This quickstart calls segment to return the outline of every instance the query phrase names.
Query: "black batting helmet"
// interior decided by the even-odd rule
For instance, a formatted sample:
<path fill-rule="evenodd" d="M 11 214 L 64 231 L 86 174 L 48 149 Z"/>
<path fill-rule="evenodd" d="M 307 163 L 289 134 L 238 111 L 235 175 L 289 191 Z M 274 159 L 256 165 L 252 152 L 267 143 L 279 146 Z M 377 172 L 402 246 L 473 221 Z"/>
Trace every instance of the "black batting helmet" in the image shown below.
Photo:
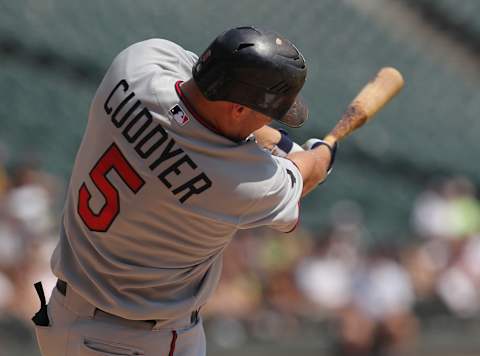
<path fill-rule="evenodd" d="M 192 70 L 193 78 L 203 94 L 208 100 L 216 101 L 220 100 L 234 102 L 248 107 L 292 127 L 300 127 L 308 117 L 308 111 L 306 106 L 298 95 L 305 81 L 307 70 L 304 58 L 297 48 L 288 40 L 275 32 L 252 27 L 237 27 L 227 31 L 217 37 L 199 58 Z"/>

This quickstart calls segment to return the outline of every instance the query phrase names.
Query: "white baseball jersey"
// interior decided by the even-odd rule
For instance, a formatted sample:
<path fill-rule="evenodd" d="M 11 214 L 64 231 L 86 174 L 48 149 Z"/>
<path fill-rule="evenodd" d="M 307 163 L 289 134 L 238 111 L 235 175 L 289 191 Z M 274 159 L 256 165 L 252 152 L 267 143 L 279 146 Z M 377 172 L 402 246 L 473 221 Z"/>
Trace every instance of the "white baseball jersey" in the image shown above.
<path fill-rule="evenodd" d="M 117 56 L 98 89 L 91 105 L 87 127 L 76 158 L 69 185 L 59 244 L 52 258 L 52 267 L 56 276 L 64 280 L 87 300 L 104 311 L 130 319 L 166 319 L 190 313 L 204 304 L 215 288 L 221 271 L 222 253 L 237 230 L 265 226 L 286 232 L 293 229 L 297 222 L 299 211 L 298 204 L 302 190 L 302 177 L 292 161 L 274 156 L 259 147 L 254 140 L 235 142 L 214 131 L 194 112 L 182 94 L 181 83 L 191 77 L 191 69 L 198 56 L 167 40 L 153 39 L 132 45 Z"/>

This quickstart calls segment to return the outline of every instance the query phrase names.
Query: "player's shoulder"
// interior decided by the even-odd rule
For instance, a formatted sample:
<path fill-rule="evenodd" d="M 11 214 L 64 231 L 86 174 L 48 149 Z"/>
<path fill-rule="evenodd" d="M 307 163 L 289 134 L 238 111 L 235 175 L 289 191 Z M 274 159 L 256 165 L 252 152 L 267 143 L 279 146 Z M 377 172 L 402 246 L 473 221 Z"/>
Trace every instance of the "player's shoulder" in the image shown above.
<path fill-rule="evenodd" d="M 131 50 L 137 50 L 143 48 L 148 48 L 167 49 L 173 52 L 177 52 L 186 51 L 179 45 L 172 41 L 166 39 L 160 38 L 151 38 L 145 40 L 139 41 L 132 44 L 125 48 L 126 51 Z"/>
<path fill-rule="evenodd" d="M 230 172 L 229 177 L 222 177 L 228 181 L 227 188 L 221 195 L 229 198 L 221 202 L 216 201 L 217 205 L 227 212 L 230 208 L 239 213 L 238 225 L 246 228 L 266 225 L 279 226 L 279 230 L 287 231 L 292 228 L 298 216 L 298 202 L 302 192 L 303 182 L 300 173 L 294 164 L 288 159 L 274 156 L 269 152 L 259 147 L 256 142 L 250 142 L 243 145 L 242 155 L 233 153 L 223 169 Z"/>
<path fill-rule="evenodd" d="M 228 159 L 224 161 L 226 165 L 226 169 L 236 173 L 230 175 L 230 179 L 235 183 L 251 185 L 261 184 L 274 178 L 278 173 L 281 168 L 281 162 L 269 152 L 263 149 L 253 140 L 249 140 L 242 144 L 231 150 Z"/>
<path fill-rule="evenodd" d="M 167 39 L 159 38 L 151 38 L 132 44 L 123 50 L 119 55 L 128 55 L 129 53 L 142 54 L 144 59 L 148 61 L 150 59 L 166 61 L 170 60 L 174 62 L 185 62 L 186 65 L 190 67 L 195 63 L 198 57 L 195 53 L 185 49 L 180 45 Z"/>
<path fill-rule="evenodd" d="M 255 184 L 263 184 L 267 186 L 270 185 L 270 190 L 273 187 L 279 187 L 285 184 L 293 186 L 298 181 L 302 181 L 300 173 L 296 165 L 290 160 L 286 158 L 273 155 L 268 151 L 258 146 L 258 145 L 255 141 L 250 148 L 248 158 L 254 164 L 250 164 L 252 179 L 246 181 L 252 182 Z"/>

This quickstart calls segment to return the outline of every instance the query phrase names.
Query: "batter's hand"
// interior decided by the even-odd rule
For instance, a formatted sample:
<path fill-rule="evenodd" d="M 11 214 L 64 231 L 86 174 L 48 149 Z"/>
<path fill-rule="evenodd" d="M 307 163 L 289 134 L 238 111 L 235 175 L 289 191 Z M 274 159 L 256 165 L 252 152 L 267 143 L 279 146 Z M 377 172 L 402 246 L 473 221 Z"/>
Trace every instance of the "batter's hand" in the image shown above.
<path fill-rule="evenodd" d="M 278 130 L 266 125 L 261 128 L 253 132 L 257 143 L 262 147 L 270 151 L 274 149 L 274 148 L 281 139 L 281 134 Z"/>
<path fill-rule="evenodd" d="M 262 147 L 268 150 L 273 154 L 281 157 L 285 157 L 289 154 L 294 152 L 303 151 L 303 148 L 290 139 L 286 131 L 280 129 L 278 130 L 268 126 L 264 126 L 256 131 L 254 133 L 257 143 Z"/>

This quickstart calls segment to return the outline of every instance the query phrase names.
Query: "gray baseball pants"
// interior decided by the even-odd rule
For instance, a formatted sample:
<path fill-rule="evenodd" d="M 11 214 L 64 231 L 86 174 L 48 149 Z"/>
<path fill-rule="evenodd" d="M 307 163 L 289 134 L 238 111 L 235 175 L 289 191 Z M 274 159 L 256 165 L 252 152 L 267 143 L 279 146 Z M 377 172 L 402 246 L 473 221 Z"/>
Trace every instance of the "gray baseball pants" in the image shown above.
<path fill-rule="evenodd" d="M 50 326 L 35 326 L 36 335 L 42 356 L 186 356 L 206 356 L 206 342 L 201 318 L 192 322 L 190 316 L 175 320 L 169 320 L 152 322 L 128 320 L 111 315 L 97 309 L 78 294 L 71 287 L 67 289 L 66 295 L 62 295 L 57 288 L 54 288 L 47 308 Z"/>

